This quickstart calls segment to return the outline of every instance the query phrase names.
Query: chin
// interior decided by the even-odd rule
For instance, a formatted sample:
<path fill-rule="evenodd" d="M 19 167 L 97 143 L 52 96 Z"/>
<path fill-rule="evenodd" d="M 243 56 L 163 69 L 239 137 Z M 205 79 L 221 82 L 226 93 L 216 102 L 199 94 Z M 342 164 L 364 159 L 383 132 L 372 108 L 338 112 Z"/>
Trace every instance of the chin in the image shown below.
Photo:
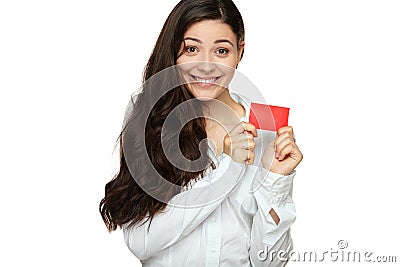
<path fill-rule="evenodd" d="M 222 86 L 217 85 L 209 86 L 206 88 L 200 86 L 194 85 L 192 85 L 190 89 L 191 93 L 199 100 L 203 101 L 207 101 L 215 99 L 217 99 L 221 94 L 224 90 L 225 89 L 220 87 Z"/>

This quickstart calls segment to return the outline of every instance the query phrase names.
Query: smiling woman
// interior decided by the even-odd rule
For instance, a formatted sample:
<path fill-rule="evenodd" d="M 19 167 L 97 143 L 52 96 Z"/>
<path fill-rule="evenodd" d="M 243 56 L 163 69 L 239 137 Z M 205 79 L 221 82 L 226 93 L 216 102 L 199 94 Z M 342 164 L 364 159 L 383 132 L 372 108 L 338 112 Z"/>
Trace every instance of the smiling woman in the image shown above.
<path fill-rule="evenodd" d="M 186 76 L 188 84 L 190 84 L 189 89 L 194 96 L 199 99 L 204 98 L 223 100 L 229 98 L 229 93 L 226 89 L 234 74 L 233 70 L 239 64 L 244 47 L 244 41 L 238 40 L 229 25 L 218 20 L 206 20 L 194 24 L 184 33 L 184 41 L 182 45 L 180 53 L 176 62 L 178 65 L 186 63 L 193 63 L 181 68 Z"/>
<path fill-rule="evenodd" d="M 288 252 L 292 245 L 290 227 L 295 219 L 295 210 L 291 195 L 295 169 L 302 159 L 302 155 L 294 141 L 292 127 L 279 128 L 275 139 L 264 150 L 261 158 L 262 166 L 254 166 L 256 140 L 258 133 L 254 125 L 249 123 L 250 101 L 246 96 L 235 93 L 228 88 L 243 55 L 245 30 L 240 12 L 231 0 L 182 0 L 174 8 L 165 22 L 145 69 L 142 90 L 135 98 L 120 137 L 120 170 L 106 186 L 105 195 L 100 204 L 100 212 L 109 232 L 121 226 L 128 247 L 144 266 L 282 266 L 287 263 L 259 254 L 266 249 Z M 191 163 L 190 168 L 182 168 L 173 164 L 180 154 Z M 214 145 L 204 146 L 206 138 Z M 260 185 L 257 190 L 253 190 L 254 181 Z"/>

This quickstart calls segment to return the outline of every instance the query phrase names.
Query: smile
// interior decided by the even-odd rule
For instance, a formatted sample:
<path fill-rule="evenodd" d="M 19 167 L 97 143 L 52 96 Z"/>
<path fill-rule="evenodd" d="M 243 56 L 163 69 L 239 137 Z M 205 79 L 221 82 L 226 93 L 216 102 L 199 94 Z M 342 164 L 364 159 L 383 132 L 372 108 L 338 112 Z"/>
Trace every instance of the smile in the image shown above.
<path fill-rule="evenodd" d="M 215 83 L 221 76 L 219 77 L 207 78 L 197 77 L 199 76 L 190 75 L 191 78 L 200 83 L 211 84 L 211 83 Z"/>

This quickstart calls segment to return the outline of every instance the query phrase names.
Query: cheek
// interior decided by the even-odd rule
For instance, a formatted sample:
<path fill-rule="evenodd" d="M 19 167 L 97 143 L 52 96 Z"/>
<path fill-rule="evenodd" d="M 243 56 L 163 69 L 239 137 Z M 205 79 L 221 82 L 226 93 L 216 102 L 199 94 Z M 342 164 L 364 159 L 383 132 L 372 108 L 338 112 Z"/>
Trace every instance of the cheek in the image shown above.
<path fill-rule="evenodd" d="M 177 60 L 177 68 L 182 74 L 186 74 L 187 73 L 193 68 L 193 64 L 187 64 L 189 63 L 184 60 L 181 59 Z"/>
<path fill-rule="evenodd" d="M 181 55 L 181 56 L 177 58 L 176 63 L 176 64 L 180 64 L 185 63 L 187 62 L 184 55 Z"/>
<path fill-rule="evenodd" d="M 232 54 L 225 58 L 218 60 L 219 63 L 223 64 L 232 68 L 235 69 L 238 63 L 238 56 L 235 52 L 235 54 Z"/>

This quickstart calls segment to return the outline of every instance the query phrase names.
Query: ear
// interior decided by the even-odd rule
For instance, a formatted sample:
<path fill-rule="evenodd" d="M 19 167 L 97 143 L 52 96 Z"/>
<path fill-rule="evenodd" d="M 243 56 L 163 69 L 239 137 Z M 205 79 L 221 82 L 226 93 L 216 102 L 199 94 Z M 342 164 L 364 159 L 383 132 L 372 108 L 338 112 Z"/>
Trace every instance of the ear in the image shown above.
<path fill-rule="evenodd" d="M 239 48 L 239 51 L 237 61 L 237 65 L 239 64 L 243 56 L 245 44 L 245 41 L 241 41 Z"/>

